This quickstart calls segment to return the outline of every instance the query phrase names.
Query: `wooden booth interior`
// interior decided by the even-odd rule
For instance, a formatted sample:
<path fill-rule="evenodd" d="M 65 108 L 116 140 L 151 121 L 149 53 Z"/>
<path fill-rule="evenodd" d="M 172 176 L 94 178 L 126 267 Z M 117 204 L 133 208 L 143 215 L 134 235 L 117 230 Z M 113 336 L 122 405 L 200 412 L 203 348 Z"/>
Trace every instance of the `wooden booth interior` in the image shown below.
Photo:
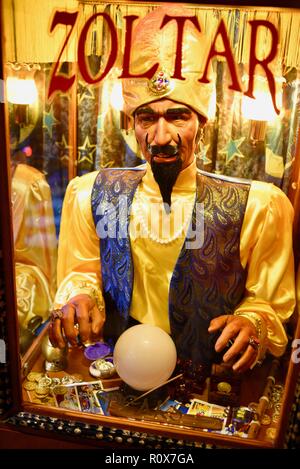
<path fill-rule="evenodd" d="M 268 355 L 263 363 L 239 378 L 223 366 L 215 366 L 209 379 L 202 383 L 191 373 L 188 385 L 194 389 L 195 414 L 212 417 L 207 426 L 201 421 L 186 419 L 185 413 L 140 408 L 118 408 L 115 414 L 109 413 L 101 399 L 121 385 L 119 377 L 104 378 L 96 384 L 84 387 L 79 381 L 93 381 L 89 371 L 90 363 L 80 347 L 68 351 L 62 370 L 45 369 L 47 350 L 47 321 L 56 289 L 56 251 L 63 199 L 68 182 L 72 179 L 103 167 L 134 167 L 143 162 L 130 122 L 122 110 L 122 91 L 119 77 L 122 71 L 126 38 L 125 17 L 131 15 L 144 16 L 160 3 L 120 1 L 109 2 L 77 0 L 54 1 L 38 0 L 3 0 L 1 12 L 1 73 L 5 86 L 0 106 L 1 162 L 1 190 L 0 323 L 1 343 L 6 345 L 0 361 L 2 430 L 32 435 L 32 441 L 43 436 L 62 439 L 70 445 L 115 445 L 119 447 L 182 447 L 186 446 L 267 447 L 283 446 L 298 373 L 297 355 L 293 351 L 293 339 L 300 336 L 297 309 L 286 327 L 289 341 L 285 354 L 277 359 Z M 280 114 L 275 113 L 264 70 L 257 66 L 257 99 L 252 101 L 242 92 L 231 89 L 232 73 L 228 66 L 228 56 L 216 55 L 213 60 L 216 105 L 205 128 L 204 139 L 197 155 L 197 164 L 200 169 L 221 175 L 265 181 L 277 185 L 288 195 L 295 209 L 294 242 L 296 266 L 300 255 L 299 187 L 300 179 L 300 11 L 289 7 L 243 6 L 210 5 L 185 3 L 198 18 L 212 38 L 223 20 L 237 74 L 243 87 L 247 86 L 250 48 L 251 21 L 260 20 L 273 24 L 280 38 L 272 72 Z M 263 25 L 256 40 L 268 55 L 274 37 Z M 116 60 L 104 80 L 100 79 L 112 49 L 112 33 L 117 36 Z M 169 390 L 177 399 L 180 386 L 177 382 Z M 231 425 L 224 426 L 230 413 Z M 78 61 L 80 51 L 87 57 Z M 72 381 L 79 382 L 78 390 Z"/>

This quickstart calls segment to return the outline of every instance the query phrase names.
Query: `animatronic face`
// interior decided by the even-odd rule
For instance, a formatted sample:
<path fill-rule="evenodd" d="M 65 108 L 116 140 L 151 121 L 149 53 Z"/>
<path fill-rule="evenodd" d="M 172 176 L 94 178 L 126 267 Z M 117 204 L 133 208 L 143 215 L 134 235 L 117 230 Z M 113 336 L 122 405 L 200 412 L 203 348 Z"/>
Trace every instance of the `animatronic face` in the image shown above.
<path fill-rule="evenodd" d="M 144 156 L 151 165 L 154 177 L 160 188 L 162 196 L 164 202 L 171 206 L 171 192 L 180 171 L 190 165 L 194 159 L 195 148 L 197 141 L 199 122 L 198 115 L 186 105 L 167 99 L 162 99 L 139 107 L 135 112 L 135 134 Z"/>
<path fill-rule="evenodd" d="M 171 145 L 175 147 L 179 144 L 179 156 L 182 162 L 182 169 L 188 166 L 193 161 L 196 142 L 197 133 L 199 126 L 199 122 L 197 114 L 186 105 L 167 99 L 162 99 L 139 107 L 135 112 L 135 131 L 137 140 L 146 159 L 150 164 L 152 157 L 151 150 L 154 146 L 154 152 L 159 151 L 152 159 L 158 164 L 169 164 L 175 161 L 176 155 L 169 155 L 155 148 L 167 145 Z"/>

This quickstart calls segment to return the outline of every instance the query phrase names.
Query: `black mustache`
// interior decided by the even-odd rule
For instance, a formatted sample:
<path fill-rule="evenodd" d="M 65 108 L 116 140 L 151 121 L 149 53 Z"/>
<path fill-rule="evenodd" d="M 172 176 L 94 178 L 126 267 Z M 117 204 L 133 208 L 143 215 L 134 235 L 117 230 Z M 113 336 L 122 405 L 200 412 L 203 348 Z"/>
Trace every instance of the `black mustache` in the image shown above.
<path fill-rule="evenodd" d="M 175 145 L 150 145 L 148 142 L 148 133 L 146 136 L 146 142 L 147 150 L 153 158 L 153 156 L 155 156 L 159 154 L 164 154 L 170 156 L 174 156 L 179 153 L 181 145 L 181 139 L 178 133 L 178 137 L 179 143 Z"/>

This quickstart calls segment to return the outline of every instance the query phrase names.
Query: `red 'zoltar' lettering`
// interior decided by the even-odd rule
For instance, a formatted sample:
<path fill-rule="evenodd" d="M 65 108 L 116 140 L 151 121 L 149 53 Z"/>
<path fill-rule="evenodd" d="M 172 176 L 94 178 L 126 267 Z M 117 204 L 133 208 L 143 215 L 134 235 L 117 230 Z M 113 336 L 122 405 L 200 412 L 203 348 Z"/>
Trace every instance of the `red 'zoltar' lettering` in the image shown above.
<path fill-rule="evenodd" d="M 59 64 L 60 59 L 69 39 L 77 19 L 78 12 L 71 13 L 64 11 L 55 11 L 52 22 L 50 28 L 50 34 L 58 24 L 62 24 L 67 26 L 71 26 L 71 28 L 67 35 L 64 43 L 60 52 L 57 60 L 54 64 L 53 71 L 50 80 L 48 92 L 48 100 L 54 92 L 59 90 L 63 92 L 67 92 L 71 87 L 75 79 L 75 74 L 69 77 L 62 75 L 56 74 Z"/>
<path fill-rule="evenodd" d="M 217 30 L 208 55 L 203 75 L 198 81 L 204 83 L 209 83 L 210 81 L 207 76 L 208 68 L 209 64 L 213 57 L 218 55 L 222 56 L 226 58 L 229 69 L 231 76 L 232 82 L 229 88 L 236 91 L 242 91 L 241 87 L 239 83 L 235 66 L 234 59 L 230 46 L 230 42 L 226 31 L 226 27 L 222 18 Z M 216 46 L 216 42 L 219 35 L 221 35 L 224 46 L 224 51 L 217 51 Z"/>
<path fill-rule="evenodd" d="M 251 20 L 250 22 L 252 29 L 251 31 L 250 48 L 249 79 L 248 90 L 244 93 L 251 98 L 254 98 L 253 92 L 254 82 L 254 74 L 256 65 L 261 65 L 265 72 L 267 78 L 270 91 L 274 108 L 277 114 L 281 113 L 280 112 L 276 105 L 276 87 L 274 78 L 273 73 L 269 70 L 268 65 L 276 56 L 279 39 L 278 36 L 278 32 L 274 25 L 268 21 L 264 20 Z M 264 26 L 270 30 L 272 37 L 271 45 L 271 49 L 268 55 L 265 59 L 259 60 L 256 56 L 256 52 L 257 34 L 259 26 Z"/>
<path fill-rule="evenodd" d="M 95 84 L 100 81 L 104 79 L 113 66 L 117 57 L 118 48 L 118 44 L 117 33 L 113 22 L 111 18 L 107 13 L 102 12 L 100 13 L 95 13 L 88 19 L 83 28 L 80 35 L 78 45 L 78 66 L 83 79 L 89 84 Z M 93 77 L 90 73 L 85 58 L 85 45 L 88 32 L 90 27 L 93 22 L 98 16 L 102 16 L 106 21 L 108 25 L 110 31 L 111 37 L 111 48 L 108 60 L 105 68 L 103 72 L 100 76 Z"/>
<path fill-rule="evenodd" d="M 201 32 L 201 28 L 199 24 L 198 20 L 196 16 L 190 17 L 191 16 L 185 17 L 173 16 L 165 15 L 161 24 L 160 29 L 161 29 L 169 22 L 175 18 L 177 25 L 177 40 L 175 58 L 175 62 L 174 73 L 172 77 L 177 79 L 184 80 L 186 79 L 181 75 L 182 55 L 183 35 L 184 25 L 187 20 L 191 21 L 199 32 Z"/>
<path fill-rule="evenodd" d="M 123 16 L 126 22 L 126 27 L 125 44 L 123 60 L 123 69 L 122 73 L 118 78 L 137 78 L 144 77 L 150 79 L 155 73 L 159 65 L 158 63 L 154 64 L 150 69 L 143 73 L 134 75 L 130 73 L 129 69 L 130 63 L 130 55 L 132 39 L 132 30 L 133 22 L 140 17 L 134 15 Z"/>
<path fill-rule="evenodd" d="M 115 63 L 118 52 L 118 41 L 116 29 L 112 20 L 107 13 L 96 13 L 89 18 L 80 33 L 78 45 L 78 67 L 82 77 L 88 84 L 96 84 L 105 78 Z M 249 80 L 248 89 L 244 94 L 254 99 L 254 75 L 257 64 L 262 67 L 266 75 L 275 111 L 279 114 L 279 110 L 276 106 L 276 90 L 275 81 L 269 65 L 276 56 L 279 38 L 277 28 L 267 20 L 250 20 L 251 30 L 249 68 Z M 102 16 L 107 23 L 109 29 L 111 49 L 104 71 L 94 78 L 91 74 L 85 59 L 85 45 L 90 26 L 98 16 Z M 242 91 L 239 81 L 231 48 L 224 21 L 221 20 L 211 45 L 205 65 L 203 75 L 198 81 L 204 83 L 210 82 L 207 76 L 209 64 L 214 56 L 222 56 L 226 59 L 231 76 L 232 83 L 228 86 L 231 90 Z M 50 33 L 59 24 L 71 26 L 57 60 L 54 64 L 53 71 L 50 81 L 48 93 L 49 99 L 55 91 L 68 91 L 74 82 L 76 75 L 68 76 L 57 74 L 59 62 L 73 29 L 79 12 L 72 13 L 56 11 L 51 24 Z M 160 30 L 173 19 L 177 24 L 177 35 L 176 50 L 174 62 L 174 72 L 172 77 L 181 80 L 186 80 L 182 73 L 182 52 L 184 27 L 187 20 L 191 21 L 198 31 L 202 32 L 197 17 L 174 16 L 164 15 Z M 133 78 L 142 77 L 151 78 L 159 67 L 158 63 L 153 64 L 150 69 L 140 74 L 131 74 L 130 69 L 130 55 L 132 44 L 132 35 L 133 23 L 139 17 L 135 15 L 129 15 L 124 17 L 126 24 L 126 31 L 122 73 L 118 78 Z M 259 60 L 256 55 L 257 34 L 259 26 L 268 28 L 271 34 L 271 50 L 265 59 Z M 225 50 L 218 51 L 215 46 L 219 35 L 222 40 Z"/>

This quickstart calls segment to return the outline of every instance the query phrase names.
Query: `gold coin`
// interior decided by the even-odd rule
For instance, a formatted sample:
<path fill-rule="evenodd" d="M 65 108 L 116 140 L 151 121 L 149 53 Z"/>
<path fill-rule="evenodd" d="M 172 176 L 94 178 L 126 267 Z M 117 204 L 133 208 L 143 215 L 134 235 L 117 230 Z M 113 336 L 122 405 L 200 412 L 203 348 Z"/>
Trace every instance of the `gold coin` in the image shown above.
<path fill-rule="evenodd" d="M 227 394 L 229 394 L 231 392 L 232 386 L 227 382 L 219 382 L 217 386 L 218 391 L 223 392 Z"/>
<path fill-rule="evenodd" d="M 65 385 L 74 383 L 74 381 L 73 377 L 69 376 L 70 375 L 66 375 L 62 377 L 61 381 L 62 385 Z"/>
<path fill-rule="evenodd" d="M 48 395 L 49 393 L 49 388 L 43 387 L 41 387 L 37 386 L 34 391 L 35 395 L 38 397 L 43 397 Z"/>
<path fill-rule="evenodd" d="M 31 391 L 29 390 L 33 390 L 36 389 L 36 385 L 37 386 L 35 382 L 31 381 L 26 381 L 23 386 L 24 388 L 25 389 Z"/>
<path fill-rule="evenodd" d="M 48 400 L 47 405 L 51 406 L 55 406 L 56 407 L 55 399 L 53 398 L 52 398 Z"/>
<path fill-rule="evenodd" d="M 261 424 L 264 425 L 269 425 L 271 423 L 271 419 L 269 415 L 265 414 L 264 414 L 261 420 Z"/>
<path fill-rule="evenodd" d="M 55 386 L 53 389 L 53 393 L 57 395 L 59 395 L 57 394 L 63 395 L 67 393 L 67 387 L 63 386 Z"/>
<path fill-rule="evenodd" d="M 35 390 L 34 392 L 34 397 L 40 399 L 41 400 L 45 398 L 46 397 L 48 396 L 46 395 L 36 394 Z"/>
<path fill-rule="evenodd" d="M 61 384 L 61 382 L 60 378 L 55 377 L 53 378 L 52 379 L 51 386 L 52 388 L 56 386 Z"/>
<path fill-rule="evenodd" d="M 48 396 L 44 398 L 41 398 L 41 402 L 44 404 L 53 405 L 55 405 L 55 401 L 53 397 L 49 396 Z"/>
<path fill-rule="evenodd" d="M 36 372 L 31 372 L 26 376 L 28 377 L 26 377 L 28 381 L 38 381 L 42 375 L 42 373 Z"/>
<path fill-rule="evenodd" d="M 83 377 L 82 375 L 78 373 L 74 373 L 73 375 L 72 373 L 72 378 L 73 378 L 75 382 L 79 382 L 83 381 Z"/>
<path fill-rule="evenodd" d="M 267 429 L 266 433 L 266 437 L 271 439 L 275 439 L 276 431 L 276 429 L 274 428 L 270 428 L 268 429 Z"/>
<path fill-rule="evenodd" d="M 37 382 L 44 377 L 45 377 L 45 374 L 41 372 L 32 372 L 35 373 L 36 378 L 35 378 Z"/>
<path fill-rule="evenodd" d="M 36 398 L 32 398 L 32 403 L 42 404 L 40 403 L 42 403 L 40 399 Z"/>
<path fill-rule="evenodd" d="M 52 379 L 48 377 L 45 376 L 41 377 L 38 381 L 38 386 L 41 387 L 49 387 L 52 383 Z"/>
<path fill-rule="evenodd" d="M 48 401 L 51 399 L 53 398 L 48 394 L 44 396 L 41 396 L 40 398 L 43 403 L 49 402 Z"/>

